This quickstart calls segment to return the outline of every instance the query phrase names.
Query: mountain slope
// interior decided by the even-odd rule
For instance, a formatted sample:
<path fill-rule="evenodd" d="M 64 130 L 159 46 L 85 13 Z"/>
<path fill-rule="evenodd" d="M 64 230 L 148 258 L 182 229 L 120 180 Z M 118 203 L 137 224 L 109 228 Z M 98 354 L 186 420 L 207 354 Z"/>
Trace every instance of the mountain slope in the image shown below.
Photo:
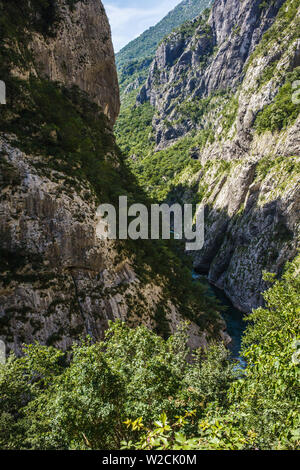
<path fill-rule="evenodd" d="M 144 324 L 166 337 L 183 317 L 195 320 L 191 327 L 191 346 L 205 345 L 207 340 L 224 329 L 214 301 L 208 299 L 202 289 L 196 289 L 182 261 L 174 252 L 172 245 L 159 242 L 103 241 L 97 235 L 96 209 L 100 203 L 118 204 L 119 195 L 127 195 L 130 201 L 150 203 L 126 167 L 111 130 L 118 106 L 118 91 L 115 87 L 116 71 L 109 26 L 102 4 L 97 0 L 72 1 L 68 0 L 46 1 L 0 1 L 1 43 L 6 45 L 0 49 L 0 75 L 7 85 L 7 105 L 0 107 L 0 337 L 6 344 L 7 348 L 21 354 L 23 343 L 39 342 L 65 349 L 82 336 L 90 335 L 94 341 L 102 338 L 110 320 L 122 319 L 132 326 Z M 66 66 L 62 65 L 69 52 L 72 43 L 72 61 Z M 79 44 L 74 43 L 74 38 L 83 37 Z M 99 75 L 94 83 L 95 66 Z"/>
<path fill-rule="evenodd" d="M 206 8 L 211 6 L 214 0 L 184 0 L 179 4 L 173 10 L 156 25 L 150 28 L 137 38 L 132 41 L 116 54 L 116 62 L 119 75 L 121 93 L 128 86 L 127 90 L 138 87 L 139 85 L 146 76 L 149 66 L 155 54 L 156 49 L 160 41 L 173 30 L 188 20 L 196 17 Z"/>
<path fill-rule="evenodd" d="M 140 182 L 154 197 L 171 202 L 203 202 L 206 206 L 206 232 L 204 249 L 194 255 L 194 266 L 199 272 L 207 274 L 212 282 L 224 289 L 238 307 L 247 312 L 263 303 L 261 293 L 267 287 L 262 275 L 264 269 L 279 275 L 285 262 L 294 258 L 299 246 L 299 124 L 300 103 L 293 98 L 300 77 L 299 0 L 260 1 L 216 0 L 209 18 L 199 18 L 184 25 L 180 31 L 175 31 L 159 45 L 145 84 L 140 90 L 137 101 L 117 123 L 118 142 L 130 158 L 130 165 Z"/>

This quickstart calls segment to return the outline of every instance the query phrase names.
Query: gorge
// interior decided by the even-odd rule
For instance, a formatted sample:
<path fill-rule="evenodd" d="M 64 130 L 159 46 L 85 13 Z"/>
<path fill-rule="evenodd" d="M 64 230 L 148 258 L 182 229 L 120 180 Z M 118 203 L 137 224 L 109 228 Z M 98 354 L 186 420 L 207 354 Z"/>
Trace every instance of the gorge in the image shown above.
<path fill-rule="evenodd" d="M 183 0 L 167 16 L 114 56 L 109 20 L 101 0 L 0 0 L 0 79 L 6 86 L 6 103 L 0 105 L 0 341 L 8 354 L 0 362 L 0 449 L 11 450 L 249 450 L 294 450 L 300 447 L 299 376 L 300 355 L 299 196 L 300 170 L 300 4 L 298 0 Z M 205 211 L 205 247 L 186 252 L 184 240 L 103 239 L 97 230 L 101 204 L 117 207 L 122 196 L 130 205 L 177 204 L 203 204 Z"/>
<path fill-rule="evenodd" d="M 205 248 L 193 256 L 195 270 L 208 275 L 210 281 L 226 292 L 236 306 L 246 313 L 263 304 L 261 293 L 267 288 L 262 277 L 263 270 L 281 275 L 285 262 L 294 258 L 299 247 L 299 103 L 292 101 L 293 91 L 299 79 L 299 2 L 282 2 L 238 1 L 215 1 L 211 11 L 184 25 L 162 41 L 158 48 L 145 83 L 138 91 L 125 96 L 116 129 L 118 143 L 127 155 L 130 166 L 141 184 L 156 198 L 173 203 L 203 203 L 206 207 L 206 223 Z"/>

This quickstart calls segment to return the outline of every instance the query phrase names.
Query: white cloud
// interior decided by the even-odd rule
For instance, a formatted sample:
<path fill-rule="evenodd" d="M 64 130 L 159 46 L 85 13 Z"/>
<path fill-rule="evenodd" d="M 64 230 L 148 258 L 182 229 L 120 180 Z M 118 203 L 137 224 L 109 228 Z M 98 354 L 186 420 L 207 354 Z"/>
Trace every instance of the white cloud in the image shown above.
<path fill-rule="evenodd" d="M 152 7 L 145 8 L 121 7 L 113 5 L 107 1 L 103 1 L 111 26 L 114 46 L 116 53 L 130 41 L 138 36 L 151 26 L 155 25 L 162 18 L 179 3 L 179 0 L 163 0 L 159 2 L 159 4 Z"/>

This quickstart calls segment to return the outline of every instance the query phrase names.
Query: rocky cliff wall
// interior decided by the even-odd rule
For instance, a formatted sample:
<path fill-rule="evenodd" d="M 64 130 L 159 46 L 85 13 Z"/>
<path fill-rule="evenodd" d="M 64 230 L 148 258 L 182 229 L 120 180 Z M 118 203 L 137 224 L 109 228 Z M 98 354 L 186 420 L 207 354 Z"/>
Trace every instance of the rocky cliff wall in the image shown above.
<path fill-rule="evenodd" d="M 109 320 L 124 320 L 131 326 L 142 324 L 161 333 L 160 321 L 157 316 L 159 311 L 170 332 L 174 332 L 183 319 L 179 305 L 167 295 L 166 281 L 153 271 L 150 281 L 145 282 L 136 273 L 133 255 L 130 251 L 123 252 L 118 242 L 101 241 L 97 236 L 97 199 L 90 185 L 81 181 L 73 182 L 62 173 L 45 168 L 41 157 L 26 154 L 12 145 L 8 137 L 0 138 L 1 167 L 0 182 L 1 191 L 0 208 L 1 267 L 0 272 L 0 338 L 4 340 L 8 348 L 20 353 L 23 344 L 38 341 L 42 343 L 68 349 L 74 340 L 90 335 L 94 340 L 102 339 Z M 207 341 L 217 333 L 227 342 L 229 337 L 223 332 L 225 325 L 217 315 L 201 328 L 194 322 L 190 327 L 190 348 L 207 347 Z M 197 312 L 199 319 L 204 313 L 199 304 Z"/>
<path fill-rule="evenodd" d="M 110 26 L 101 0 L 76 1 L 62 0 L 55 0 L 54 5 L 55 22 L 50 35 L 45 35 L 44 32 L 36 31 L 32 32 L 28 48 L 33 53 L 34 63 L 29 72 L 39 76 L 44 76 L 53 81 L 57 81 L 69 87 L 75 85 L 88 94 L 91 100 L 98 104 L 113 124 L 117 117 L 120 109 L 119 90 Z"/>
<path fill-rule="evenodd" d="M 235 90 L 242 81 L 244 74 L 244 66 L 252 53 L 261 40 L 263 35 L 273 23 L 284 0 L 277 0 L 265 8 L 261 8 L 261 0 L 249 1 L 231 0 L 223 1 L 217 0 L 214 4 L 208 19 L 200 17 L 167 37 L 158 48 L 155 59 L 150 68 L 150 72 L 146 83 L 142 88 L 137 99 L 138 104 L 149 100 L 157 111 L 153 122 L 157 150 L 165 148 L 184 135 L 193 128 L 193 124 L 187 119 L 176 125 L 176 120 L 178 116 L 178 104 L 188 100 L 207 97 L 219 91 Z M 166 120 L 175 121 L 175 125 L 170 126 L 165 124 Z"/>

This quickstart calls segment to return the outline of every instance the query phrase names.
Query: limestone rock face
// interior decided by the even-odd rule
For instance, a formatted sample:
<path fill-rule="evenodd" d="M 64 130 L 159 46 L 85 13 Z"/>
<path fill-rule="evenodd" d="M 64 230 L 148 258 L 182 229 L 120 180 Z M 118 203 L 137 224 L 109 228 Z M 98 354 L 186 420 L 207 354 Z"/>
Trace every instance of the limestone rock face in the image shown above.
<path fill-rule="evenodd" d="M 263 301 L 261 294 L 269 285 L 263 281 L 263 271 L 281 274 L 287 260 L 292 260 L 297 254 L 299 247 L 300 226 L 299 222 L 300 196 L 299 192 L 300 174 L 296 171 L 289 173 L 285 168 L 285 162 L 278 160 L 265 176 L 259 174 L 259 159 L 249 159 L 237 161 L 230 171 L 218 174 L 218 163 L 205 173 L 205 181 L 207 186 L 206 209 L 205 246 L 194 257 L 194 266 L 198 271 L 208 275 L 209 280 L 227 293 L 237 308 L 247 313 L 254 307 L 263 306 Z M 289 167 L 296 168 L 300 166 L 300 157 L 287 157 Z"/>
<path fill-rule="evenodd" d="M 57 0 L 59 20 L 54 36 L 46 39 L 40 34 L 35 33 L 30 46 L 32 50 L 37 66 L 37 73 L 47 76 L 53 81 L 61 82 L 67 86 L 76 85 L 88 94 L 90 98 L 100 106 L 113 125 L 118 115 L 120 106 L 119 97 L 119 89 L 110 26 L 101 0 L 77 1 L 71 10 L 66 0 Z"/>
<path fill-rule="evenodd" d="M 11 144 L 9 138 L 0 137 L 0 169 L 0 233 L 1 245 L 0 288 L 0 338 L 5 342 L 8 349 L 20 354 L 22 345 L 36 341 L 68 350 L 74 340 L 90 335 L 95 340 L 101 340 L 110 320 L 122 320 L 133 326 L 143 324 L 152 329 L 156 328 L 155 312 L 164 297 L 164 286 L 162 280 L 154 277 L 152 284 L 140 282 L 130 259 L 121 255 L 117 243 L 97 238 L 97 204 L 90 185 L 78 181 L 75 191 L 64 174 L 48 169 L 44 172 L 39 169 L 41 158 L 23 153 Z M 209 334 L 192 322 L 190 344 L 191 348 L 206 347 Z M 176 306 L 170 300 L 167 306 L 170 331 L 174 332 L 182 318 Z M 220 334 L 225 327 L 220 320 Z"/>

